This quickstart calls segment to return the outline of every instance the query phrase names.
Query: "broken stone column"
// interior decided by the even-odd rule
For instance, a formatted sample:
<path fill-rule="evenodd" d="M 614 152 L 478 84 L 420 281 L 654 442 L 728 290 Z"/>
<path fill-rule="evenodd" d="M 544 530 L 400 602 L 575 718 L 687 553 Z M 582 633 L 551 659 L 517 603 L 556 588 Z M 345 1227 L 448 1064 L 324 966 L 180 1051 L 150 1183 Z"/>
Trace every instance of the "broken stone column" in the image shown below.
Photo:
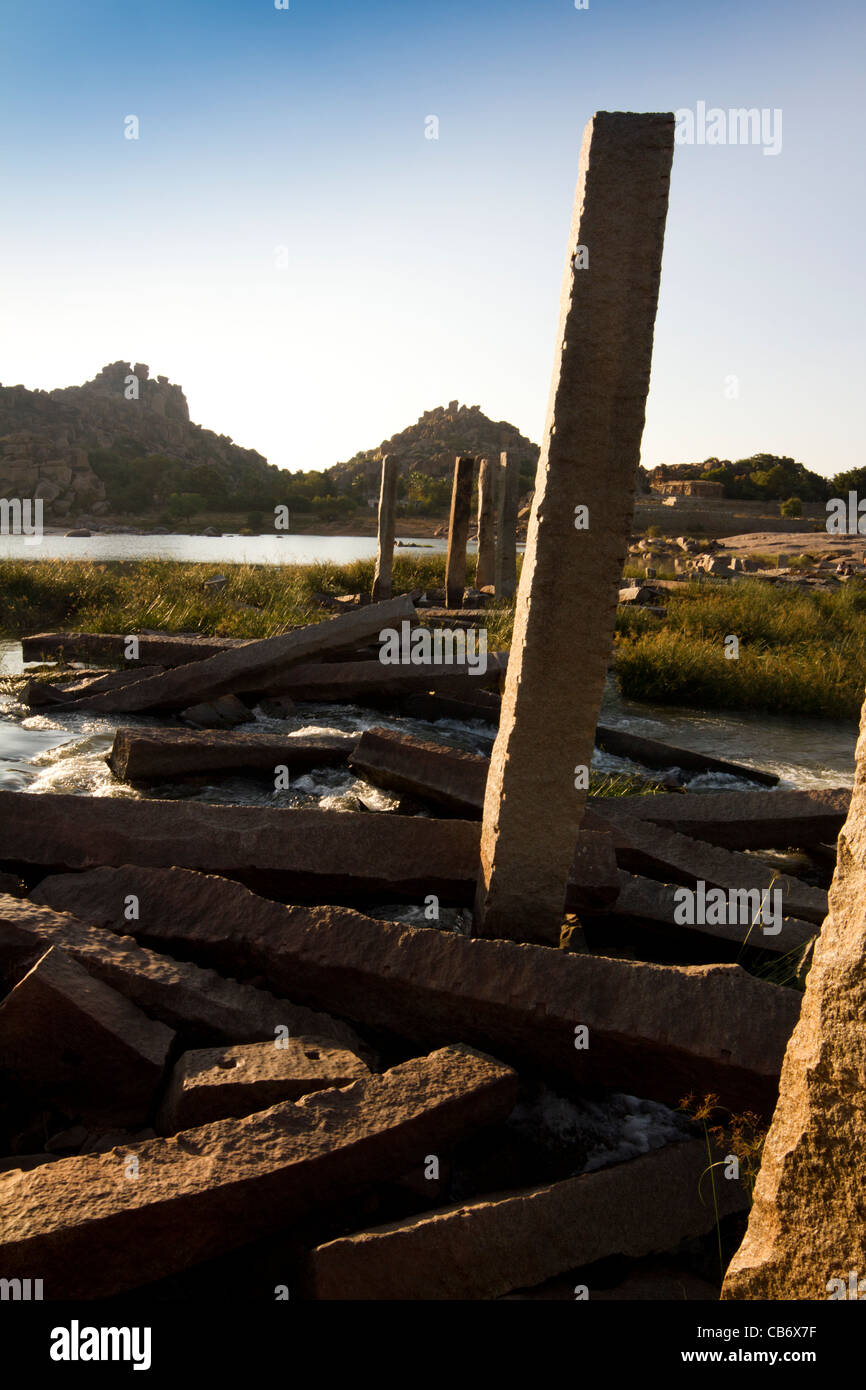
<path fill-rule="evenodd" d="M 494 583 L 495 575 L 494 486 L 495 476 L 488 459 L 484 458 L 480 460 L 478 483 L 478 529 L 476 575 L 476 589 L 481 589 Z"/>
<path fill-rule="evenodd" d="M 458 608 L 462 606 L 466 579 L 466 552 L 471 506 L 471 499 L 474 469 L 474 457 L 458 457 L 455 464 L 449 525 L 448 547 L 446 565 L 446 608 Z"/>
<path fill-rule="evenodd" d="M 497 599 L 513 599 L 516 589 L 516 532 L 519 497 L 519 462 L 516 455 L 503 451 L 500 455 L 500 463 L 497 487 L 497 539 L 495 563 L 495 595 Z"/>
<path fill-rule="evenodd" d="M 379 602 L 390 598 L 392 593 L 392 577 L 399 461 L 395 455 L 385 455 L 382 459 L 381 481 L 378 517 L 378 548 L 372 592 L 373 602 Z"/>
<path fill-rule="evenodd" d="M 866 705 L 857 750 L 856 780 L 848 817 L 839 837 L 837 864 L 829 896 L 829 912 L 816 945 L 798 1023 L 790 1039 L 781 1072 L 779 1101 L 765 1143 L 746 1237 L 729 1267 L 721 1297 L 728 1299 L 785 1300 L 862 1300 L 866 1295 L 866 1207 L 864 1203 L 863 1153 L 866 1148 L 866 787 Z"/>
<path fill-rule="evenodd" d="M 575 205 L 564 275 L 554 371 L 516 610 L 513 644 L 486 790 L 475 929 L 482 935 L 521 938 L 531 916 L 534 937 L 558 942 L 568 874 L 580 825 L 603 688 L 611 652 L 619 586 L 630 533 L 649 376 L 674 138 L 673 114 L 599 113 L 592 118 L 584 133 Z"/>

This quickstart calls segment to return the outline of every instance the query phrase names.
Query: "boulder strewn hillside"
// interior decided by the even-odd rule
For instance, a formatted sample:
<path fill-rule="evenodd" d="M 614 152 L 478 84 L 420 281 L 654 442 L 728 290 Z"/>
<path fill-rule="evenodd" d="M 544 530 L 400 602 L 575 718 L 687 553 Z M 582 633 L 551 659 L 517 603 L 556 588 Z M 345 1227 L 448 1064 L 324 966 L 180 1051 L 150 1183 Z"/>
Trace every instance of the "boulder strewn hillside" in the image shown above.
<path fill-rule="evenodd" d="M 47 519 L 61 519 L 73 512 L 107 513 L 144 510 L 164 505 L 182 515 L 204 506 L 242 508 L 274 505 L 281 497 L 287 476 L 255 451 L 241 448 L 230 439 L 191 423 L 184 391 L 164 376 L 150 379 L 148 366 L 117 361 L 103 368 L 94 379 L 81 386 L 31 391 L 22 386 L 0 387 L 0 496 L 42 497 Z"/>
<path fill-rule="evenodd" d="M 516 454 L 520 462 L 522 490 L 533 485 L 540 448 L 520 433 L 516 427 L 505 421 L 493 421 L 483 413 L 478 405 L 460 405 L 456 400 L 423 413 L 417 423 L 395 434 L 375 448 L 357 454 L 347 462 L 339 463 L 327 471 L 341 493 L 371 497 L 378 493 L 381 457 L 391 452 L 399 457 L 401 469 L 400 495 L 410 504 L 410 510 L 440 510 L 448 504 L 455 458 L 459 454 L 498 459 L 501 450 Z"/>

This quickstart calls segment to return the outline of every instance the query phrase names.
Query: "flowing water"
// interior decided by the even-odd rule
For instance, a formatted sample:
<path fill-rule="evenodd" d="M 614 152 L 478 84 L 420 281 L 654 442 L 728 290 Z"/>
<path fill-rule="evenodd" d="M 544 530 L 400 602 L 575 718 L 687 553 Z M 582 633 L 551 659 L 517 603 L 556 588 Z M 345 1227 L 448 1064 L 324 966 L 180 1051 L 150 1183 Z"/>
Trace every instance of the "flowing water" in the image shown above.
<path fill-rule="evenodd" d="M 386 810 L 395 807 L 397 799 L 361 780 L 345 767 L 317 769 L 294 780 L 289 790 L 274 791 L 262 778 L 242 777 L 160 785 L 141 792 L 115 780 L 104 761 L 117 726 L 163 726 L 166 721 L 144 716 L 111 717 L 92 713 L 31 712 L 11 695 L 0 695 L 0 787 L 39 793 L 59 792 L 101 796 L 189 797 L 206 801 L 279 806 L 321 806 L 327 808 Z M 698 711 L 625 702 L 610 684 L 606 692 L 601 718 L 605 724 L 778 774 L 784 787 L 850 786 L 853 782 L 856 724 L 744 713 Z M 428 722 L 349 704 L 300 704 L 288 718 L 276 719 L 256 708 L 241 730 L 280 733 L 293 737 L 330 732 L 354 732 L 378 725 L 477 753 L 490 753 L 495 730 L 483 720 Z M 685 775 L 690 790 L 707 791 L 748 786 L 746 781 L 716 774 Z M 18 642 L 0 642 L 0 675 L 22 672 L 21 648 Z M 603 772 L 644 770 L 626 760 L 596 751 L 593 766 Z"/>

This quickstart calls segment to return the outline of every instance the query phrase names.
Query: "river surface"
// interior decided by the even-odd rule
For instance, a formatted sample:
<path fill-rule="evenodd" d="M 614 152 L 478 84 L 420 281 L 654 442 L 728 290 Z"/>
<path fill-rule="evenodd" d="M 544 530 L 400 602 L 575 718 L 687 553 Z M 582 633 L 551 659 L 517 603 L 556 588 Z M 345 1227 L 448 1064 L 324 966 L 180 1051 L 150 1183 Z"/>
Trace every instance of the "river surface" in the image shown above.
<path fill-rule="evenodd" d="M 0 559 L 46 560 L 59 559 L 105 561 L 127 561 L 158 559 L 203 563 L 294 564 L 328 561 L 340 564 L 376 557 L 377 537 L 282 534 L 247 536 L 228 534 L 221 536 L 95 534 L 88 539 L 45 534 L 37 544 L 29 544 L 23 536 L 0 535 Z M 396 546 L 416 556 L 420 553 L 444 553 L 447 548 L 447 539 L 431 537 L 419 538 L 399 537 Z M 466 551 L 475 553 L 475 543 L 470 541 Z"/>
<path fill-rule="evenodd" d="M 602 723 L 780 775 L 782 787 L 836 787 L 853 785 L 856 725 L 810 719 L 653 706 L 623 700 L 609 682 L 602 709 Z M 0 693 L 0 787 L 31 792 L 136 797 L 143 793 L 115 780 L 104 761 L 117 726 L 164 726 L 171 721 L 147 716 L 114 717 L 93 713 L 32 712 L 10 695 Z M 395 808 L 398 799 L 368 784 L 345 767 L 318 769 L 295 779 L 290 788 L 276 792 L 260 778 L 244 777 L 164 784 L 148 790 L 147 795 L 159 798 L 188 797 L 205 801 L 278 806 L 320 806 L 324 808 L 386 810 Z M 267 716 L 257 707 L 241 730 L 280 733 L 295 737 L 316 733 L 361 731 L 375 725 L 478 753 L 489 753 L 496 730 L 483 720 L 429 722 L 346 704 L 300 704 L 288 719 Z M 683 775 L 691 791 L 733 789 L 755 784 L 716 774 L 692 775 Z M 19 642 L 0 641 L 0 676 L 24 671 Z M 602 773 L 642 770 L 626 760 L 596 751 L 593 766 Z"/>

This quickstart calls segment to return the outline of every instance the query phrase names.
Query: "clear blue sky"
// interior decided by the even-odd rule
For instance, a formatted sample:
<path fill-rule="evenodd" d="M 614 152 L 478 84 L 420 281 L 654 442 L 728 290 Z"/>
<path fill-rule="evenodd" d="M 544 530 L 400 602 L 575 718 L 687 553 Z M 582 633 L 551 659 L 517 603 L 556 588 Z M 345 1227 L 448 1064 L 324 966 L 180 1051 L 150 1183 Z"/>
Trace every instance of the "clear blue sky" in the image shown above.
<path fill-rule="evenodd" d="M 81 382 L 113 359 L 140 360 L 184 386 L 194 419 L 290 468 L 328 466 L 414 422 L 423 410 L 458 397 L 540 439 L 552 364 L 559 292 L 583 126 L 596 109 L 781 108 L 783 148 L 773 157 L 754 145 L 676 147 L 643 464 L 779 452 L 824 473 L 862 464 L 864 189 L 862 141 L 864 18 L 857 0 L 732 0 L 593 0 L 581 11 L 570 0 L 294 0 L 278 11 L 271 0 L 46 0 L 5 2 L 0 73 L 4 205 L 0 278 L 0 381 L 44 388 Z M 128 115 L 141 121 L 138 141 L 123 138 Z M 439 117 L 439 140 L 424 138 L 430 115 Z"/>

